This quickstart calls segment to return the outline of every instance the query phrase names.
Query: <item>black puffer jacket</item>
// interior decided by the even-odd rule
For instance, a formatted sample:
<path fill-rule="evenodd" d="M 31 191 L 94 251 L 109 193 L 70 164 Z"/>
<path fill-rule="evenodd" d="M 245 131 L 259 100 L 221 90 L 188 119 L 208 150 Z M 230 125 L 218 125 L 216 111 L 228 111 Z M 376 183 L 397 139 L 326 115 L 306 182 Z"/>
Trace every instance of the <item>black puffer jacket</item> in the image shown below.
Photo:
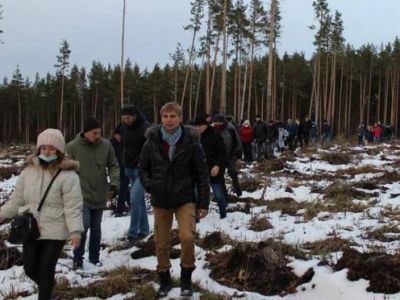
<path fill-rule="evenodd" d="M 146 133 L 147 140 L 143 147 L 139 165 L 139 171 L 143 186 L 151 195 L 151 202 L 153 206 L 170 209 L 179 207 L 190 202 L 195 202 L 195 196 L 194 191 L 196 183 L 199 195 L 199 209 L 208 209 L 209 201 L 209 178 L 207 165 L 203 151 L 199 141 L 199 136 L 193 127 L 187 126 L 182 126 L 182 136 L 176 146 L 176 152 L 172 161 L 169 161 L 167 144 L 162 139 L 160 129 L 161 125 L 156 125 L 148 129 Z"/>
<path fill-rule="evenodd" d="M 225 145 L 222 137 L 220 133 L 215 130 L 215 128 L 208 126 L 206 130 L 201 134 L 201 139 L 200 139 L 206 158 L 208 166 L 209 172 L 210 172 L 212 168 L 217 164 L 220 168 L 219 174 L 217 176 L 213 177 L 210 176 L 210 183 L 224 183 L 224 170 L 226 164 L 227 156 Z"/>
<path fill-rule="evenodd" d="M 137 120 L 131 125 L 123 124 L 121 129 L 122 133 L 123 155 L 123 163 L 124 167 L 132 168 L 136 168 L 139 162 L 140 154 L 143 146 L 146 140 L 145 135 L 146 130 L 149 126 L 149 123 L 144 120 L 139 111 L 137 111 Z"/>

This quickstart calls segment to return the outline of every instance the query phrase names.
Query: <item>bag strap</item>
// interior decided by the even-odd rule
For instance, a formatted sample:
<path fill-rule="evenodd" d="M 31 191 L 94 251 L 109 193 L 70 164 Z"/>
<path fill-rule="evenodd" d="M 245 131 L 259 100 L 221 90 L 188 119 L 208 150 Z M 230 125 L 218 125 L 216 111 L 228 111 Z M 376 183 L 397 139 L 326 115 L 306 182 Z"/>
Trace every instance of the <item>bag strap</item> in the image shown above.
<path fill-rule="evenodd" d="M 45 198 L 46 198 L 49 191 L 51 187 L 57 176 L 61 173 L 62 169 L 59 169 L 52 179 L 47 188 L 41 200 L 37 210 L 39 212 L 41 209 L 43 205 Z"/>

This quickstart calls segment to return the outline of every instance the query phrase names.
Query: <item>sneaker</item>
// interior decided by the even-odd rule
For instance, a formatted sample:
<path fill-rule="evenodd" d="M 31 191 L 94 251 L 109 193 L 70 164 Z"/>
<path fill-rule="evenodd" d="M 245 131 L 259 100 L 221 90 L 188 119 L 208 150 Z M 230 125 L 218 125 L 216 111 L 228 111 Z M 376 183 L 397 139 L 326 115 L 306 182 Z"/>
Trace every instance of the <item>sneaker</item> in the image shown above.
<path fill-rule="evenodd" d="M 74 261 L 73 264 L 73 270 L 79 270 L 83 269 L 83 262 L 81 261 Z"/>

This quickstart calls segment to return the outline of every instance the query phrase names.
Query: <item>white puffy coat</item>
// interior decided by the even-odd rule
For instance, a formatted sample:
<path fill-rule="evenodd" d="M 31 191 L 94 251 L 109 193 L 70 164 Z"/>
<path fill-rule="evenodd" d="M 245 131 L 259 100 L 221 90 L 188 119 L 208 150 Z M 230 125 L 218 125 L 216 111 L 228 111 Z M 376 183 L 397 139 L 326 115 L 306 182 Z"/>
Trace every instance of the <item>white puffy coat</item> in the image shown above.
<path fill-rule="evenodd" d="M 75 172 L 79 169 L 79 163 L 75 161 L 65 159 L 61 163 L 48 168 L 42 167 L 37 156 L 30 156 L 27 160 L 27 167 L 22 171 L 9 201 L 0 209 L 0 219 L 11 218 L 21 212 L 30 211 L 37 219 L 40 231 L 40 239 L 62 240 L 66 240 L 70 238 L 79 238 L 83 228 L 82 208 L 83 202 L 78 173 Z M 60 167 L 62 171 L 54 181 L 45 200 L 40 212 L 36 212 L 40 201 L 52 178 Z"/>

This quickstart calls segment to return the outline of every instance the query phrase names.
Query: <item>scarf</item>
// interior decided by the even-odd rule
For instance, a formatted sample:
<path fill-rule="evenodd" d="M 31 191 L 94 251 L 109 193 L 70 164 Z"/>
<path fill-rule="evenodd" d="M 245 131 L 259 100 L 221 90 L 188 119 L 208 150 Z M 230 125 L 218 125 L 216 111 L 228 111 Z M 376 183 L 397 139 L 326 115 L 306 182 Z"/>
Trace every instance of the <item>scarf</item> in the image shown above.
<path fill-rule="evenodd" d="M 182 135 L 182 128 L 179 126 L 175 132 L 173 133 L 172 134 L 167 132 L 163 126 L 161 126 L 161 131 L 160 129 L 162 136 L 162 140 L 168 143 L 169 147 L 168 156 L 171 162 L 175 153 L 176 147 L 177 142 L 178 142 Z"/>

